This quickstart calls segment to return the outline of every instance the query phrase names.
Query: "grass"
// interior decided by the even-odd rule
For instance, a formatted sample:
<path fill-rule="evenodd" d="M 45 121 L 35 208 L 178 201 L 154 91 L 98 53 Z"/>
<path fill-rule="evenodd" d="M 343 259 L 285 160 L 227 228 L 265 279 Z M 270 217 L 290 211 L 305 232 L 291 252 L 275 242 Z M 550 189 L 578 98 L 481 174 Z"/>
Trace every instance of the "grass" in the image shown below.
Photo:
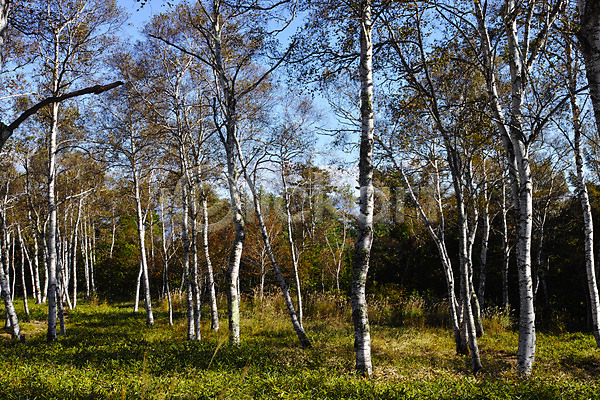
<path fill-rule="evenodd" d="M 205 317 L 202 343 L 184 340 L 186 330 L 183 310 L 177 310 L 175 326 L 168 326 L 164 306 L 156 312 L 156 327 L 146 327 L 143 312 L 133 314 L 131 304 L 87 304 L 80 301 L 77 309 L 68 312 L 67 334 L 51 345 L 45 342 L 45 309 L 43 305 L 33 305 L 31 321 L 21 323 L 28 340 L 24 344 L 11 341 L 5 331 L 0 339 L 0 399 L 272 399 L 590 399 L 599 398 L 600 353 L 591 335 L 577 333 L 539 334 L 534 375 L 526 380 L 515 375 L 517 337 L 507 316 L 497 311 L 485 319 L 486 335 L 479 340 L 484 372 L 476 377 L 472 376 L 468 359 L 455 354 L 450 332 L 443 322 L 444 306 L 440 304 L 427 305 L 421 300 L 412 298 L 391 304 L 373 299 L 371 309 L 374 373 L 370 380 L 353 375 L 353 349 L 349 305 L 339 298 L 315 296 L 306 300 L 305 327 L 313 343 L 311 350 L 301 348 L 289 323 L 283 303 L 277 296 L 270 296 L 261 301 L 245 301 L 242 313 L 242 345 L 237 347 L 227 345 L 227 322 L 223 314 L 221 333 L 211 332 Z"/>

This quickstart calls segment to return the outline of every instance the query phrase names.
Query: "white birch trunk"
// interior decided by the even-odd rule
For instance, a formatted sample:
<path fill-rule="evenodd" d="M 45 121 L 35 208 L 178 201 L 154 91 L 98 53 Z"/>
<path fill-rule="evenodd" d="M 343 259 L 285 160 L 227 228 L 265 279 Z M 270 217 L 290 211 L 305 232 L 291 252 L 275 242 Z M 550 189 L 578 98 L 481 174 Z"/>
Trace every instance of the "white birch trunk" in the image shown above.
<path fill-rule="evenodd" d="M 95 252 L 96 245 L 95 230 L 94 222 L 92 220 L 91 224 L 90 249 L 90 282 L 92 294 L 96 292 L 94 272 L 95 270 L 96 259 Z"/>
<path fill-rule="evenodd" d="M 164 282 L 165 286 L 165 290 L 168 302 L 168 311 L 169 325 L 172 326 L 173 324 L 173 314 L 172 301 L 169 283 L 169 257 L 168 253 L 167 242 L 164 219 L 165 219 L 164 206 L 162 199 L 161 202 L 161 223 L 162 233 L 161 237 L 163 253 L 164 260 L 163 275 Z M 171 225 L 171 231 L 173 228 L 171 223 Z"/>
<path fill-rule="evenodd" d="M 373 103 L 373 81 L 372 60 L 373 56 L 372 33 L 371 6 L 370 0 L 360 0 L 360 66 L 359 71 L 361 86 L 361 129 L 359 171 L 359 177 L 358 181 L 360 186 L 359 213 L 352 272 L 351 295 L 352 314 L 354 329 L 355 368 L 358 373 L 365 376 L 370 376 L 372 372 L 370 326 L 368 319 L 368 311 L 366 299 L 366 283 L 373 237 L 373 210 L 374 206 L 373 165 L 374 118 Z"/>
<path fill-rule="evenodd" d="M 195 340 L 201 340 L 200 324 L 201 314 L 201 301 L 199 285 L 198 247 L 197 244 L 197 205 L 196 207 L 197 200 L 194 187 L 190 185 L 189 188 L 189 194 L 190 200 L 188 205 L 189 207 L 190 219 L 190 235 L 191 266 L 191 284 L 193 296 L 194 314 Z"/>
<path fill-rule="evenodd" d="M 517 370 L 519 374 L 527 376 L 531 374 L 535 356 L 535 343 L 536 339 L 535 326 L 535 313 L 532 282 L 531 265 L 531 250 L 533 219 L 532 177 L 529 162 L 529 146 L 524 142 L 522 109 L 523 105 L 523 90 L 525 86 L 523 66 L 520 52 L 516 16 L 516 5 L 515 0 L 506 0 L 507 14 L 512 15 L 506 19 L 508 42 L 509 62 L 511 74 L 511 96 L 509 132 L 519 177 L 518 188 L 514 196 L 518 201 L 518 230 L 517 257 L 520 305 L 519 326 L 519 341 L 517 355 Z"/>
<path fill-rule="evenodd" d="M 145 219 L 143 213 L 140 194 L 139 179 L 137 175 L 137 171 L 135 166 L 132 166 L 132 170 L 134 185 L 134 193 L 136 205 L 136 212 L 138 228 L 138 244 L 140 248 L 140 263 L 142 271 L 142 279 L 146 312 L 146 322 L 149 326 L 154 324 L 154 320 L 152 308 L 150 289 L 145 241 Z M 133 137 L 132 139 L 132 148 L 133 146 Z"/>
<path fill-rule="evenodd" d="M 25 269 L 25 260 L 27 252 L 24 243 L 20 226 L 17 224 L 18 235 L 20 247 L 21 255 L 21 280 L 23 291 L 23 301 L 25 314 L 28 318 L 30 314 L 28 303 L 28 297 L 26 284 Z M 28 254 L 26 258 L 29 258 Z"/>
<path fill-rule="evenodd" d="M 240 344 L 239 275 L 240 262 L 245 238 L 245 225 L 238 184 L 239 176 L 236 164 L 235 145 L 237 138 L 237 120 L 236 99 L 232 87 L 233 83 L 228 79 L 222 55 L 222 32 L 220 8 L 221 4 L 220 0 L 212 0 L 211 31 L 214 58 L 213 69 L 216 76 L 216 82 L 221 95 L 221 100 L 224 110 L 224 114 L 226 134 L 220 136 L 226 152 L 227 166 L 227 176 L 235 234 L 233 243 L 229 258 L 227 274 L 227 289 L 229 332 L 229 342 L 233 345 Z M 216 115 L 216 104 L 212 108 Z"/>
<path fill-rule="evenodd" d="M 507 39 L 508 59 L 511 77 L 510 122 L 506 121 L 499 100 L 491 46 L 483 8 L 479 0 L 474 0 L 475 14 L 477 19 L 483 57 L 484 68 L 489 100 L 495 123 L 501 135 L 506 150 L 515 208 L 518 212 L 517 231 L 517 260 L 519 283 L 520 312 L 519 319 L 519 342 L 517 354 L 517 373 L 526 376 L 531 374 L 535 356 L 535 314 L 533 296 L 531 265 L 532 195 L 532 179 L 529 161 L 529 138 L 526 143 L 523 130 L 523 102 L 528 75 L 546 43 L 550 28 L 554 23 L 560 9 L 560 3 L 545 9 L 543 16 L 546 20 L 535 41 L 530 41 L 529 34 L 531 30 L 533 13 L 521 13 L 522 9 L 514 0 L 506 0 L 504 6 L 504 14 Z M 521 47 L 517 24 L 517 19 L 524 27 L 525 36 Z"/>
<path fill-rule="evenodd" d="M 596 342 L 597 347 L 600 347 L 600 298 L 597 285 L 596 276 L 594 254 L 594 235 L 592 211 L 586 184 L 581 138 L 582 130 L 581 132 L 580 111 L 575 93 L 576 89 L 576 77 L 573 68 L 572 52 L 570 43 L 567 39 L 567 69 L 569 81 L 569 90 L 573 124 L 574 137 L 573 141 L 578 189 L 578 193 L 582 208 L 584 224 L 584 233 L 585 253 L 586 271 L 592 321 L 592 332 Z M 598 21 L 600 24 L 600 15 Z M 600 7 L 598 11 L 600 14 Z"/>
<path fill-rule="evenodd" d="M 48 289 L 47 293 L 48 315 L 47 342 L 55 342 L 57 338 L 56 326 L 58 282 L 57 281 L 57 259 L 56 244 L 57 222 L 57 211 L 55 195 L 56 173 L 56 140 L 58 112 L 59 104 L 53 103 L 51 107 L 52 124 L 50 129 L 49 152 L 48 185 L 48 231 L 47 243 L 48 255 L 48 270 L 47 275 Z"/>
<path fill-rule="evenodd" d="M 473 316 L 472 294 L 474 293 L 472 279 L 472 260 L 471 251 L 473 243 L 469 230 L 462 190 L 457 194 L 456 192 L 460 235 L 459 233 L 459 254 L 461 273 L 461 279 L 462 283 L 461 287 L 462 291 L 461 295 L 463 304 L 463 322 L 467 335 L 466 337 L 471 356 L 472 362 L 473 373 L 476 374 L 482 369 L 478 346 L 474 314 Z M 454 186 L 460 185 L 460 183 Z"/>
<path fill-rule="evenodd" d="M 293 328 L 295 331 L 302 346 L 307 347 L 311 346 L 310 342 L 299 320 L 289 292 L 288 286 L 282 273 L 273 251 L 268 233 L 261 209 L 260 204 L 255 185 L 248 172 L 246 164 L 242 161 L 242 166 L 245 176 L 246 181 L 252 194 L 255 213 L 258 222 L 266 252 L 270 260 L 276 274 L 286 304 Z M 242 160 L 241 149 L 238 142 L 238 154 Z"/>
<path fill-rule="evenodd" d="M 580 18 L 580 30 L 577 35 L 579 40 L 584 58 L 587 78 L 596 121 L 596 128 L 600 134 L 600 3 L 596 0 L 577 0 Z"/>
<path fill-rule="evenodd" d="M 15 244 L 15 237 L 13 233 L 9 234 L 10 253 L 10 257 L 9 261 L 10 265 L 10 269 L 12 272 L 13 279 L 12 281 L 11 294 L 11 298 L 14 303 L 15 290 L 15 286 L 17 278 L 16 273 L 15 262 L 15 258 L 14 254 L 16 245 Z"/>
<path fill-rule="evenodd" d="M 204 190 L 202 190 L 202 197 L 201 201 L 202 209 L 202 216 L 203 220 L 202 225 L 202 238 L 203 242 L 202 245 L 205 258 L 207 265 L 207 271 L 209 290 L 209 294 L 211 313 L 211 328 L 215 331 L 219 331 L 219 320 L 215 285 L 213 269 L 209 251 L 208 229 L 209 225 L 208 208 L 206 194 Z"/>
<path fill-rule="evenodd" d="M 310 347 L 311 345 L 299 320 L 292 300 L 289 292 L 289 288 L 276 259 L 271 243 L 269 235 L 263 216 L 260 204 L 259 196 L 257 192 L 255 183 L 256 175 L 254 175 L 254 180 L 250 175 L 247 164 L 245 161 L 239 141 L 236 138 L 235 143 L 237 152 L 245 179 L 251 192 L 254 208 L 256 218 L 258 222 L 265 250 L 267 254 L 275 272 L 286 304 L 293 328 L 297 335 L 299 340 L 303 347 Z"/>
<path fill-rule="evenodd" d="M 485 175 L 483 185 L 484 185 L 483 192 L 485 203 L 483 207 L 483 213 L 482 217 L 483 223 L 483 228 L 481 240 L 480 265 L 479 284 L 477 294 L 479 304 L 481 309 L 485 309 L 485 290 L 487 275 L 487 256 L 489 244 L 489 239 L 491 227 L 490 220 L 488 186 L 487 176 Z"/>
<path fill-rule="evenodd" d="M 186 293 L 187 305 L 186 311 L 187 321 L 187 336 L 188 340 L 194 340 L 196 335 L 195 334 L 194 314 L 195 312 L 192 279 L 190 268 L 190 255 L 189 222 L 189 194 L 187 185 L 184 181 L 182 184 L 182 231 L 183 253 L 183 270 Z"/>
<path fill-rule="evenodd" d="M 43 297 L 40 283 L 39 268 L 39 250 L 38 235 L 34 231 L 33 236 L 34 243 L 33 266 L 34 269 L 32 273 L 33 285 L 35 287 L 36 295 L 36 303 L 40 305 L 43 301 L 42 299 Z"/>
<path fill-rule="evenodd" d="M 115 242 L 116 230 L 116 220 L 114 214 L 114 207 L 112 210 L 112 218 L 111 223 L 112 221 L 111 241 L 110 251 L 109 256 L 112 260 L 113 257 L 113 254 Z"/>
<path fill-rule="evenodd" d="M 508 210 L 506 204 L 506 183 L 503 177 L 502 184 L 501 213 L 502 217 L 501 221 L 502 227 L 502 251 L 503 255 L 502 272 L 502 302 L 505 312 L 509 312 L 510 308 L 508 285 L 508 277 L 511 249 L 508 242 L 508 229 L 507 218 Z"/>
<path fill-rule="evenodd" d="M 0 232 L 0 288 L 5 307 L 5 311 L 9 324 L 12 339 L 16 339 L 24 341 L 25 337 L 21 333 L 19 322 L 13 303 L 9 284 L 8 284 L 5 273 L 5 267 L 8 261 L 6 251 L 6 247 L 5 242 L 6 238 L 5 233 L 6 225 L 4 211 L 0 209 L 0 228 L 3 232 Z"/>
<path fill-rule="evenodd" d="M 283 186 L 284 204 L 286 215 L 286 222 L 288 239 L 295 281 L 298 311 L 298 319 L 301 327 L 303 324 L 303 312 L 301 286 L 298 268 L 299 264 L 297 247 L 296 246 L 293 235 L 293 231 L 292 218 L 290 208 L 290 201 L 285 173 L 284 163 L 282 161 L 281 168 L 281 175 Z"/>
<path fill-rule="evenodd" d="M 143 273 L 143 267 L 140 260 L 139 265 L 139 270 L 136 281 L 136 288 L 134 302 L 134 308 L 133 312 L 136 313 L 139 311 L 139 302 L 141 285 L 141 281 Z"/>
<path fill-rule="evenodd" d="M 81 243 L 81 248 L 84 265 L 85 294 L 87 300 L 90 298 L 90 286 L 89 265 L 88 242 L 88 230 L 87 217 L 84 215 L 83 232 Z M 135 311 L 133 312 L 137 312 L 137 309 L 134 304 Z M 138 300 L 140 296 L 136 296 L 136 300 Z"/>
<path fill-rule="evenodd" d="M 77 251 L 78 231 L 80 220 L 82 208 L 83 198 L 80 198 L 79 202 L 73 235 L 72 234 L 71 253 L 71 265 L 72 269 L 73 291 L 73 298 L 72 302 L 73 304 L 73 308 L 75 308 L 77 304 Z"/>
<path fill-rule="evenodd" d="M 8 17 L 12 3 L 12 0 L 0 0 L 0 70 L 4 63 L 4 47 L 6 40 L 8 32 Z M 4 144 L 8 138 L 3 135 L 0 135 L 0 152 Z"/>

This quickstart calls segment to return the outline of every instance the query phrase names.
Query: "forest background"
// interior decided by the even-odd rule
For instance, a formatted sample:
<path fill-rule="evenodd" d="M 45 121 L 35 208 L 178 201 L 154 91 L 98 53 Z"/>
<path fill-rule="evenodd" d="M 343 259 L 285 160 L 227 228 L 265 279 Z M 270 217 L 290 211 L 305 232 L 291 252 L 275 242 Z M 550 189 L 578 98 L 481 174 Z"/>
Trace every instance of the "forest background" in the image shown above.
<path fill-rule="evenodd" d="M 356 370 L 371 376 L 369 330 L 364 302 L 384 302 L 393 311 L 384 318 L 386 326 L 402 326 L 407 303 L 436 309 L 443 303 L 458 354 L 470 355 L 475 374 L 482 368 L 476 339 L 483 335 L 482 317 L 505 316 L 519 332 L 518 373 L 530 375 L 535 351 L 535 328 L 543 333 L 591 332 L 599 343 L 594 226 L 600 212 L 600 139 L 594 114 L 589 48 L 577 7 L 600 13 L 586 2 L 538 1 L 309 2 L 135 2 L 51 0 L 3 2 L 2 107 L 5 123 L 2 127 L 0 211 L 1 282 L 8 328 L 14 338 L 23 337 L 13 303 L 22 297 L 24 318 L 30 317 L 28 301 L 48 305 L 47 341 L 54 342 L 79 301 L 133 302 L 134 311 L 143 303 L 147 325 L 155 325 L 153 302 L 165 302 L 167 323 L 176 325 L 184 312 L 187 340 L 201 340 L 203 308 L 216 332 L 226 314 L 230 344 L 241 344 L 239 303 L 283 294 L 285 306 L 301 345 L 310 347 L 310 332 L 305 332 L 303 299 L 325 296 L 342 309 L 350 297 L 357 347 Z"/>

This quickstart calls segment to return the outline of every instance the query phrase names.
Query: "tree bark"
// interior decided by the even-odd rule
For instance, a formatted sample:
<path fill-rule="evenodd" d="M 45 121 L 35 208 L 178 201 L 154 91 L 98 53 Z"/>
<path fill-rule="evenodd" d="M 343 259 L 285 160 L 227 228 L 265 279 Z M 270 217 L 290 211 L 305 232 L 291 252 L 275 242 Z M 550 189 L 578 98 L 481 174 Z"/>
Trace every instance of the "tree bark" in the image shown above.
<path fill-rule="evenodd" d="M 244 172 L 246 181 L 252 194 L 255 213 L 259 226 L 265 248 L 275 272 L 287 306 L 292 325 L 302 346 L 307 347 L 311 346 L 310 342 L 299 320 L 289 292 L 288 286 L 275 257 L 262 213 L 258 196 L 256 190 L 255 182 L 251 178 L 248 172 L 247 165 L 244 163 L 240 147 L 238 142 L 237 150 L 241 160 L 242 168 Z"/>
<path fill-rule="evenodd" d="M 84 270 L 85 290 L 85 294 L 86 300 L 90 298 L 91 291 L 90 282 L 89 265 L 88 242 L 88 229 L 87 218 L 84 214 L 83 228 L 81 244 L 81 248 L 82 256 L 84 263 Z M 135 298 L 136 302 L 134 304 L 134 312 L 137 312 L 137 308 L 136 305 L 139 301 L 139 291 Z"/>
<path fill-rule="evenodd" d="M 511 181 L 514 205 L 518 213 L 517 224 L 517 261 L 519 284 L 520 311 L 519 320 L 519 341 L 517 355 L 517 373 L 526 376 L 531 374 L 535 356 L 535 312 L 534 308 L 531 266 L 532 203 L 532 177 L 529 162 L 530 145 L 535 138 L 535 133 L 529 136 L 523 131 L 523 104 L 527 82 L 533 66 L 546 43 L 551 29 L 563 3 L 559 0 L 556 4 L 543 10 L 544 23 L 540 28 L 535 41 L 529 37 L 532 26 L 533 12 L 525 13 L 515 0 L 505 0 L 503 16 L 507 37 L 507 55 L 511 79 L 511 99 L 509 107 L 509 122 L 505 118 L 499 99 L 491 44 L 483 8 L 479 0 L 473 0 L 477 20 L 482 52 L 482 58 L 489 100 L 495 123 L 499 131 L 505 148 Z M 517 21 L 522 25 L 526 33 L 521 46 Z"/>
<path fill-rule="evenodd" d="M 202 215 L 202 242 L 203 250 L 207 266 L 207 271 L 209 290 L 209 294 L 211 313 L 211 328 L 215 331 L 219 331 L 219 322 L 216 292 L 213 269 L 209 251 L 208 231 L 209 227 L 209 223 L 207 199 L 206 193 L 204 189 L 202 189 L 201 197 Z"/>
<path fill-rule="evenodd" d="M 162 244 L 164 265 L 163 270 L 163 276 L 165 291 L 167 297 L 168 303 L 168 311 L 169 325 L 172 326 L 173 324 L 173 314 L 172 301 L 169 283 L 169 257 L 168 253 L 166 233 L 164 219 L 165 221 L 164 205 L 161 199 L 161 238 Z M 171 231 L 173 228 L 172 223 L 171 225 Z"/>
<path fill-rule="evenodd" d="M 281 175 L 283 186 L 284 205 L 286 214 L 286 223 L 288 239 L 295 281 L 298 311 L 298 319 L 301 327 L 303 325 L 303 312 L 301 288 L 298 267 L 299 262 L 298 258 L 298 254 L 293 235 L 292 218 L 290 208 L 290 202 L 285 172 L 284 163 L 282 160 L 281 167 Z"/>
<path fill-rule="evenodd" d="M 58 289 L 57 276 L 57 258 L 56 245 L 57 223 L 57 209 L 55 195 L 56 173 L 56 138 L 58 119 L 58 115 L 59 103 L 52 103 L 52 120 L 51 124 L 49 146 L 48 150 L 49 154 L 48 181 L 47 189 L 48 191 L 48 236 L 47 240 L 48 258 L 48 292 L 47 290 L 48 315 L 47 342 L 55 342 L 57 338 L 56 328 L 57 308 L 57 293 Z"/>
<path fill-rule="evenodd" d="M 370 254 L 373 238 L 373 210 L 374 206 L 373 165 L 374 118 L 373 105 L 373 81 L 372 60 L 373 56 L 372 33 L 371 0 L 360 0 L 360 66 L 359 71 L 361 86 L 361 137 L 360 144 L 359 177 L 358 181 L 360 189 L 359 212 L 356 241 L 353 260 L 351 292 L 352 315 L 354 327 L 355 368 L 358 373 L 367 377 L 372 374 L 370 327 L 368 319 L 368 311 L 366 299 L 366 282 L 370 258 Z"/>
<path fill-rule="evenodd" d="M 21 282 L 22 284 L 24 309 L 26 317 L 28 318 L 30 314 L 28 303 L 28 297 L 26 284 L 25 269 L 25 259 L 27 253 L 27 258 L 29 258 L 24 242 L 22 235 L 21 229 L 19 225 L 17 225 L 18 235 L 20 247 L 21 255 Z"/>
<path fill-rule="evenodd" d="M 577 36 L 581 45 L 581 50 L 584 57 L 585 67 L 590 93 L 596 121 L 596 128 L 600 134 L 600 3 L 595 0 L 578 0 L 578 5 L 580 20 L 580 29 Z"/>
<path fill-rule="evenodd" d="M 195 319 L 194 314 L 195 312 L 192 279 L 190 268 L 190 249 L 189 226 L 189 194 L 187 185 L 184 181 L 182 184 L 182 231 L 183 253 L 183 270 L 187 304 L 186 312 L 187 320 L 187 336 L 188 340 L 195 340 Z"/>
<path fill-rule="evenodd" d="M 189 196 L 190 200 L 188 205 L 189 209 L 190 233 L 190 239 L 191 269 L 191 285 L 193 296 L 194 314 L 195 340 L 201 340 L 200 324 L 201 312 L 201 300 L 199 284 L 198 248 L 197 243 L 197 199 L 195 187 L 195 182 L 188 181 Z"/>
<path fill-rule="evenodd" d="M 580 111 L 575 93 L 576 89 L 576 76 L 573 67 L 573 60 L 570 42 L 566 39 L 567 66 L 568 82 L 573 125 L 574 137 L 573 141 L 577 180 L 577 190 L 581 203 L 583 215 L 586 271 L 592 321 L 592 332 L 596 342 L 597 347 L 600 347 L 600 298 L 597 285 L 596 276 L 594 254 L 594 235 L 592 211 L 586 184 L 581 138 L 582 133 L 580 117 Z M 598 9 L 598 23 L 600 23 L 600 6 Z"/>
<path fill-rule="evenodd" d="M 529 162 L 529 145 L 524 142 L 522 112 L 525 80 L 518 39 L 518 33 L 516 16 L 517 12 L 515 0 L 506 0 L 507 12 L 506 22 L 508 37 L 509 64 L 511 75 L 511 97 L 509 130 L 511 146 L 509 151 L 513 152 L 517 166 L 518 177 L 517 190 L 514 197 L 518 202 L 517 256 L 520 306 L 519 325 L 519 336 L 517 356 L 517 370 L 519 374 L 527 376 L 531 374 L 535 356 L 535 344 L 536 340 L 535 323 L 535 313 L 532 282 L 531 263 L 531 253 L 533 218 L 533 206 L 532 177 Z"/>
<path fill-rule="evenodd" d="M 229 323 L 229 343 L 233 345 L 239 345 L 240 341 L 239 280 L 239 269 L 245 238 L 245 227 L 240 194 L 238 186 L 239 175 L 236 164 L 235 145 L 237 138 L 237 119 L 236 98 L 232 88 L 233 82 L 228 78 L 222 55 L 222 30 L 221 21 L 222 17 L 220 11 L 221 4 L 219 0 L 214 0 L 212 5 L 211 26 L 210 32 L 214 55 L 214 62 L 212 66 L 216 76 L 216 82 L 221 95 L 221 100 L 224 111 L 225 136 L 219 131 L 220 137 L 226 152 L 228 185 L 235 232 L 234 240 L 230 254 L 226 276 L 227 284 L 228 315 Z M 213 104 L 213 110 L 214 118 L 217 119 L 217 113 L 216 104 Z"/>
<path fill-rule="evenodd" d="M 134 185 L 134 193 L 136 205 L 136 211 L 138 230 L 138 242 L 140 249 L 140 261 L 142 272 L 142 281 L 144 290 L 144 294 L 146 313 L 146 323 L 150 326 L 154 324 L 154 320 L 151 299 L 150 286 L 145 241 L 145 219 L 143 213 L 140 194 L 139 180 L 138 173 L 135 166 L 132 166 L 132 170 Z M 133 137 L 132 139 L 132 148 L 133 146 Z M 132 155 L 134 152 L 132 149 Z"/>
<path fill-rule="evenodd" d="M 484 199 L 485 203 L 483 207 L 483 213 L 482 217 L 483 223 L 483 228 L 481 241 L 480 264 L 479 285 L 477 295 L 479 303 L 481 309 L 485 309 L 485 290 L 487 275 L 487 256 L 489 244 L 489 238 L 491 227 L 490 220 L 489 207 L 488 184 L 487 177 L 484 177 L 483 188 Z"/>
<path fill-rule="evenodd" d="M 77 252 L 78 230 L 80 221 L 83 199 L 82 197 L 79 201 L 76 220 L 72 237 L 71 250 L 71 265 L 72 269 L 73 289 L 73 301 L 72 299 L 73 308 L 75 308 L 77 304 Z"/>
<path fill-rule="evenodd" d="M 0 230 L 1 228 L 0 237 L 0 285 L 1 295 L 4 301 L 6 315 L 10 323 L 11 339 L 18 339 L 24 342 L 24 337 L 21 333 L 19 322 L 12 300 L 10 288 L 5 273 L 5 267 L 7 264 L 7 257 L 5 249 L 5 236 L 6 224 L 4 210 L 0 210 Z"/>

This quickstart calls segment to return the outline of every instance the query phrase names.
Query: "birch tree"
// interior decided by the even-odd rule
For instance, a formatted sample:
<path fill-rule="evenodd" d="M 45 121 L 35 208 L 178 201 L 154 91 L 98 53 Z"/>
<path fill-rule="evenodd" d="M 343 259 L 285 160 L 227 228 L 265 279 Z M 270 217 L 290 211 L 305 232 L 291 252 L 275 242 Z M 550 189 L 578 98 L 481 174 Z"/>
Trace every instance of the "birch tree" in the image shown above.
<path fill-rule="evenodd" d="M 137 279 L 143 286 L 146 315 L 146 322 L 149 326 L 154 324 L 154 316 L 152 306 L 146 244 L 146 222 L 151 201 L 151 190 L 153 175 L 153 162 L 159 158 L 158 135 L 142 116 L 143 105 L 135 94 L 130 91 L 123 91 L 114 94 L 113 101 L 104 104 L 106 116 L 103 122 L 104 128 L 110 135 L 102 138 L 102 147 L 108 160 L 115 166 L 124 169 L 129 174 L 131 185 L 131 193 L 136 211 L 137 235 L 140 258 L 139 260 L 140 272 Z M 120 65 L 126 72 L 131 65 L 122 59 Z M 135 289 L 139 294 L 139 285 Z"/>
<path fill-rule="evenodd" d="M 600 133 L 600 5 L 597 1 L 591 0 L 578 0 L 577 3 L 579 15 L 580 28 L 576 35 L 579 41 L 585 64 L 585 69 L 596 122 L 596 128 Z"/>
<path fill-rule="evenodd" d="M 114 2 L 98 2 L 80 3 L 63 0 L 50 1 L 28 2 L 22 7 L 29 12 L 23 15 L 24 22 L 29 23 L 32 31 L 26 32 L 38 42 L 37 51 L 42 61 L 43 79 L 43 90 L 50 95 L 42 105 L 50 105 L 50 115 L 48 135 L 48 214 L 49 218 L 48 229 L 48 304 L 49 310 L 47 339 L 51 342 L 56 340 L 56 295 L 59 283 L 57 279 L 57 237 L 56 166 L 58 143 L 58 135 L 60 127 L 59 114 L 59 104 L 66 96 L 75 97 L 67 91 L 85 75 L 90 76 L 98 59 L 90 56 L 98 49 L 106 45 L 107 34 L 116 24 L 116 7 Z M 86 93 L 92 93 L 95 91 L 87 89 Z"/>
<path fill-rule="evenodd" d="M 242 117 L 239 113 L 238 105 L 245 101 L 283 61 L 286 56 L 277 56 L 276 61 L 265 69 L 257 68 L 256 61 L 266 52 L 272 33 L 264 23 L 269 15 L 274 15 L 286 6 L 286 2 L 278 3 L 260 2 L 229 4 L 220 0 L 199 1 L 180 18 L 194 33 L 194 40 L 202 44 L 192 49 L 186 42 L 175 43 L 160 35 L 152 36 L 166 43 L 193 57 L 212 71 L 214 77 L 213 88 L 214 97 L 213 110 L 215 125 L 223 127 L 223 133 L 220 137 L 225 152 L 227 177 L 235 234 L 234 240 L 230 254 L 227 275 L 227 286 L 229 333 L 230 344 L 240 344 L 239 300 L 239 271 L 245 236 L 245 226 L 239 182 L 241 175 L 239 167 L 236 144 L 240 137 L 238 122 Z"/>
<path fill-rule="evenodd" d="M 9 264 L 6 215 L 9 199 L 10 180 L 7 179 L 0 192 L 0 281 L 0 285 L 1 295 L 4 302 L 7 325 L 5 326 L 10 329 L 12 339 L 17 340 L 25 341 L 25 337 L 21 332 L 17 314 L 14 307 L 12 293 L 6 272 Z"/>
<path fill-rule="evenodd" d="M 600 297 L 598 291 L 594 251 L 594 232 L 592 212 L 586 181 L 582 137 L 583 131 L 581 111 L 577 98 L 577 85 L 578 79 L 576 58 L 569 38 L 565 38 L 565 56 L 566 76 L 572 119 L 573 138 L 572 143 L 576 168 L 577 184 L 577 193 L 579 197 L 583 214 L 585 256 L 586 272 L 592 320 L 592 332 L 598 347 L 600 347 Z M 600 29 L 600 10 L 599 8 L 597 23 Z M 600 94 L 600 88 L 597 88 L 596 96 Z"/>
<path fill-rule="evenodd" d="M 510 104 L 504 108 L 498 90 L 499 81 L 496 65 L 496 46 L 492 41 L 488 22 L 490 9 L 478 0 L 473 0 L 477 31 L 479 36 L 480 60 L 486 81 L 489 104 L 494 121 L 504 144 L 511 181 L 514 206 L 518 213 L 517 259 L 519 282 L 520 313 L 519 320 L 519 335 L 517 371 L 522 375 L 531 375 L 535 354 L 535 315 L 531 264 L 533 188 L 530 163 L 531 147 L 547 122 L 549 118 L 540 117 L 537 123 L 529 124 L 524 115 L 524 106 L 525 96 L 530 85 L 534 67 L 544 49 L 558 15 L 564 4 L 562 0 L 551 2 L 528 1 L 522 8 L 515 0 L 507 0 L 503 2 L 502 14 L 506 36 L 506 55 L 509 67 L 511 80 L 510 91 L 511 95 Z"/>

